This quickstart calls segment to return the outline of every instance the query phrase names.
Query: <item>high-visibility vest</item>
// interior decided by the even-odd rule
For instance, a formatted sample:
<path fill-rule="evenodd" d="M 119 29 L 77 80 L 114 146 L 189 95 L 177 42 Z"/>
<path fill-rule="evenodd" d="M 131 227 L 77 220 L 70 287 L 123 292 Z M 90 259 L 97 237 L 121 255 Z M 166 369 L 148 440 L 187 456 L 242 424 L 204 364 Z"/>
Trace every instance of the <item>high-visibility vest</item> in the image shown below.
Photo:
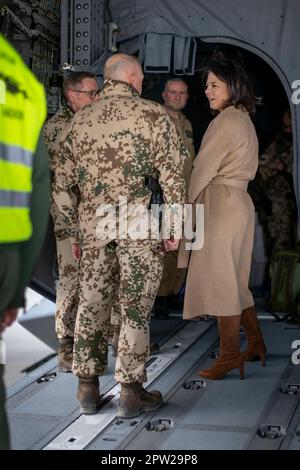
<path fill-rule="evenodd" d="M 20 56 L 1 34 L 0 36 L 0 243 L 10 243 L 28 240 L 32 232 L 30 217 L 30 203 L 32 187 L 32 174 L 33 160 L 41 130 L 46 117 L 46 101 L 44 89 L 25 64 Z"/>

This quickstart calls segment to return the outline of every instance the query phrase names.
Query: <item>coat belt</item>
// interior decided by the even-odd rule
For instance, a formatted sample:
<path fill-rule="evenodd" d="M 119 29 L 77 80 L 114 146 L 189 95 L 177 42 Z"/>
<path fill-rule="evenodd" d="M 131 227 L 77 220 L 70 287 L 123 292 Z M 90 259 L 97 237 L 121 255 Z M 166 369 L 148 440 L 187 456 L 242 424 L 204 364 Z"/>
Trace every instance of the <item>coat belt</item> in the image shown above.
<path fill-rule="evenodd" d="M 220 184 L 234 187 L 243 191 L 247 192 L 248 182 L 248 180 L 230 179 L 225 178 L 227 177 L 217 176 L 212 180 L 211 184 Z"/>

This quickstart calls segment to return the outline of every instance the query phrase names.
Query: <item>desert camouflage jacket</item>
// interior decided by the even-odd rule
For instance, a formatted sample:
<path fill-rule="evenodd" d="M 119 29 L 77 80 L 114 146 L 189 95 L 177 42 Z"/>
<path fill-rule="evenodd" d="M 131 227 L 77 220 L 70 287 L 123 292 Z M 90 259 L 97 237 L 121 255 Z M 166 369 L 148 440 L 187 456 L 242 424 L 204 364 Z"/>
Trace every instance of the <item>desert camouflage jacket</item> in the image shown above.
<path fill-rule="evenodd" d="M 289 140 L 283 135 L 279 134 L 271 144 L 267 148 L 264 153 L 260 156 L 259 167 L 259 173 L 263 180 L 269 180 L 281 172 L 285 172 L 287 175 L 292 176 L 293 174 L 293 142 Z"/>
<path fill-rule="evenodd" d="M 189 153 L 189 157 L 185 159 L 183 170 L 183 174 L 186 185 L 186 190 L 188 190 L 189 183 L 193 165 L 193 162 L 195 158 L 195 152 L 193 138 L 193 131 L 192 126 L 189 120 L 185 116 L 181 111 L 178 119 L 171 118 L 175 125 L 177 131 Z"/>
<path fill-rule="evenodd" d="M 135 90 L 125 83 L 108 80 L 103 89 L 99 101 L 92 104 L 77 112 L 61 141 L 59 153 L 60 164 L 55 172 L 54 189 L 54 199 L 68 227 L 69 235 L 81 243 L 106 245 L 110 240 L 100 240 L 96 230 L 99 219 L 105 209 L 109 212 L 113 206 L 118 214 L 119 197 L 126 198 L 128 206 L 138 218 L 134 208 L 138 203 L 144 210 L 149 205 L 151 194 L 145 184 L 145 174 L 157 177 L 164 193 L 164 200 L 170 205 L 184 202 L 185 186 L 182 176 L 183 162 L 188 155 L 177 135 L 175 127 L 161 105 L 141 98 Z M 74 185 L 78 186 L 80 198 L 78 209 L 74 204 L 69 192 Z M 120 234 L 116 233 L 111 239 L 120 239 Z"/>
<path fill-rule="evenodd" d="M 49 155 L 49 165 L 51 172 L 53 182 L 55 172 L 59 164 L 58 152 L 60 140 L 63 132 L 72 119 L 74 114 L 67 106 L 63 106 L 54 116 L 47 121 L 44 127 L 43 132 Z M 52 198 L 51 205 L 51 212 L 54 223 L 54 230 L 57 238 L 62 240 L 68 237 L 66 226 L 66 224 L 60 215 L 57 207 Z"/>

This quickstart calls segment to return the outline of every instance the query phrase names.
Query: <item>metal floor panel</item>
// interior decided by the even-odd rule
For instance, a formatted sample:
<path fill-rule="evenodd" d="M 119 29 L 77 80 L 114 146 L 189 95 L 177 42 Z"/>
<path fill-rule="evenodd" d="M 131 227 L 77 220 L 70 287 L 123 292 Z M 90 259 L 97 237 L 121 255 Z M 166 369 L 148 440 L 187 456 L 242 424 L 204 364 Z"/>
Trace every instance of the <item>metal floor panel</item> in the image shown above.
<path fill-rule="evenodd" d="M 271 394 L 286 366 L 287 361 L 290 356 L 290 347 L 295 334 L 293 330 L 284 330 L 285 336 L 283 336 L 282 326 L 272 321 L 272 323 L 267 323 L 264 329 L 264 336 L 267 345 L 276 344 L 276 353 L 269 354 L 265 368 L 261 367 L 259 363 L 245 363 L 245 380 L 239 380 L 238 370 L 234 371 L 225 377 L 225 380 L 219 381 L 210 381 L 206 394 L 202 397 L 200 401 L 195 403 L 183 420 L 186 424 L 195 422 L 201 425 L 205 424 L 219 426 L 219 425 L 236 426 L 254 426 L 262 411 L 266 405 Z"/>
<path fill-rule="evenodd" d="M 201 390 L 186 390 L 179 386 L 177 391 L 171 396 L 166 404 L 151 417 L 150 428 L 159 421 L 165 424 L 168 420 L 173 423 L 168 430 L 157 432 L 147 430 L 149 423 L 145 422 L 144 427 L 122 448 L 131 449 L 155 449 L 160 450 L 173 449 L 177 450 L 235 449 L 258 448 L 262 449 L 275 448 L 281 448 L 282 439 L 263 439 L 257 435 L 258 427 L 264 423 L 266 418 L 268 424 L 286 425 L 287 429 L 300 400 L 300 395 L 291 396 L 278 393 L 281 382 L 300 382 L 300 367 L 291 365 L 290 361 L 291 353 L 291 345 L 294 340 L 299 338 L 300 332 L 299 328 L 271 321 L 267 321 L 262 323 L 264 334 L 269 352 L 265 369 L 258 363 L 247 363 L 245 370 L 245 381 L 239 380 L 237 371 L 233 371 L 220 381 L 207 381 L 207 387 Z M 296 431 L 291 444 L 292 448 L 298 448 L 300 433 Z M 196 369 L 191 377 L 197 377 Z M 212 362 L 207 360 L 201 366 Z"/>
<path fill-rule="evenodd" d="M 61 424 L 61 418 L 58 417 L 36 416 L 32 412 L 30 417 L 27 415 L 23 416 L 19 415 L 13 417 L 10 421 L 10 430 L 12 450 L 38 450 L 43 446 L 43 442 L 49 439 L 49 435 L 56 433 Z"/>
<path fill-rule="evenodd" d="M 41 449 L 58 434 L 62 431 L 80 416 L 79 404 L 76 398 L 77 388 L 77 379 L 70 373 L 59 373 L 57 367 L 57 359 L 49 361 L 52 368 L 49 369 L 46 364 L 32 372 L 29 377 L 21 380 L 22 385 L 18 384 L 10 389 L 10 396 L 6 405 L 11 432 L 12 448 L 20 450 L 27 449 Z M 101 382 L 101 393 L 106 394 L 115 384 L 113 376 L 115 359 L 110 353 L 107 374 L 102 377 Z"/>
<path fill-rule="evenodd" d="M 246 440 L 246 435 L 242 433 L 228 431 L 224 434 L 224 430 L 217 431 L 201 430 L 196 431 L 182 428 L 184 429 L 176 429 L 163 443 L 159 448 L 161 450 L 193 450 L 197 449 L 206 450 L 237 450 L 243 448 Z M 183 437 L 183 432 L 184 434 L 184 440 Z"/>
<path fill-rule="evenodd" d="M 296 432 L 290 445 L 288 448 L 288 450 L 295 450 L 300 451 L 300 426 L 299 428 Z"/>
<path fill-rule="evenodd" d="M 208 352 L 216 342 L 218 337 L 216 325 L 214 325 L 202 336 L 198 335 L 198 340 L 173 362 L 169 368 L 161 373 L 151 388 L 160 390 L 164 398 L 164 403 L 160 411 L 162 414 L 170 404 L 170 398 L 174 392 L 191 373 L 192 368 L 198 363 L 200 358 Z M 155 411 L 151 413 L 143 413 L 138 419 L 129 420 L 115 419 L 94 441 L 87 448 L 93 450 L 116 449 L 131 449 L 127 446 L 140 432 L 144 431 L 145 426 L 151 417 L 156 415 Z M 190 325 L 194 334 L 197 334 L 197 330 L 201 331 L 206 326 L 192 322 Z M 167 418 L 173 417 L 181 407 L 175 407 L 171 415 L 167 414 Z M 180 340 L 180 335 L 176 335 L 173 341 Z M 159 433 L 153 433 L 153 437 L 160 438 Z M 157 449 L 156 444 L 152 442 L 153 446 L 152 449 Z M 148 450 L 152 447 L 146 447 Z"/>
<path fill-rule="evenodd" d="M 290 434 L 286 440 L 282 443 L 282 449 L 293 450 L 300 450 L 300 402 L 298 405 L 297 412 L 295 413 L 294 426 L 293 426 Z"/>
<path fill-rule="evenodd" d="M 30 385 L 35 383 L 40 377 L 52 372 L 56 370 L 57 366 L 57 356 L 49 360 L 45 363 L 39 367 L 28 373 L 14 384 L 7 388 L 7 399 L 11 398 L 11 397 L 24 389 Z"/>
<path fill-rule="evenodd" d="M 283 440 L 281 445 L 281 449 L 286 450 L 300 450 L 300 403 L 298 399 L 296 411 L 295 410 L 291 424 L 288 429 L 287 436 Z M 294 370 L 290 378 L 290 383 L 298 385 L 297 390 L 298 388 L 298 392 L 295 398 L 299 396 L 300 390 L 300 365 L 294 367 Z M 295 394 L 295 386 L 293 386 L 294 392 Z M 291 398 L 294 396 L 292 394 Z"/>
<path fill-rule="evenodd" d="M 39 368 L 31 372 L 8 390 L 7 410 L 12 436 L 12 449 L 41 449 L 45 447 L 80 417 L 79 403 L 76 398 L 77 388 L 77 379 L 71 374 L 58 373 L 56 357 Z M 104 396 L 115 386 L 114 375 L 115 358 L 109 353 L 108 373 L 101 377 L 101 392 Z M 169 337 L 172 330 L 178 331 L 189 324 L 178 318 L 171 318 L 171 321 L 159 322 L 153 329 L 159 329 L 159 324 L 162 323 L 165 331 L 165 337 Z M 149 380 L 159 363 L 164 370 L 169 360 L 165 363 L 163 362 L 164 354 L 157 356 L 157 361 L 150 367 Z M 157 333 L 155 337 L 162 345 L 162 349 L 168 357 L 168 346 L 164 346 L 162 336 Z M 175 348 L 180 352 L 180 345 L 174 344 Z M 24 429 L 30 430 L 25 436 Z M 201 329 L 195 334 L 200 334 Z M 204 322 L 198 323 L 204 325 Z M 204 329 L 208 327 L 206 324 Z M 112 419 L 115 415 L 115 410 Z"/>
<path fill-rule="evenodd" d="M 118 426 L 113 433 L 110 428 L 115 425 L 118 399 L 119 397 L 120 385 L 118 384 L 109 392 L 110 400 L 99 410 L 98 414 L 90 417 L 86 416 L 81 416 L 44 448 L 47 450 L 63 450 L 61 449 L 76 450 L 83 449 L 88 447 L 92 441 L 97 440 L 97 436 L 101 433 L 101 441 L 107 449 L 107 443 L 116 447 L 119 440 L 119 433 L 124 434 L 124 426 Z M 198 340 L 212 326 L 213 322 L 198 322 L 196 325 L 192 323 L 185 323 L 185 326 L 161 348 L 161 354 L 151 357 L 147 366 L 147 372 L 148 380 L 144 387 L 146 387 L 160 380 L 161 375 L 169 375 L 169 371 L 186 353 L 194 342 Z M 134 425 L 131 425 L 130 431 L 138 424 L 140 424 L 141 420 L 133 420 Z M 159 390 L 163 391 L 159 383 Z M 216 331 L 213 336 L 216 340 Z M 103 431 L 105 435 L 102 435 Z"/>
<path fill-rule="evenodd" d="M 125 449 L 161 450 L 172 449 L 184 450 L 225 449 L 300 449 L 300 393 L 280 393 L 281 384 L 300 384 L 300 366 L 293 366 L 290 361 L 292 342 L 300 338 L 300 327 L 265 319 L 261 322 L 268 350 L 266 368 L 257 363 L 245 363 L 245 380 L 239 380 L 238 370 L 233 371 L 220 381 L 202 381 L 197 374 L 198 370 L 211 364 L 210 353 L 217 349 L 218 337 L 216 324 L 210 322 L 187 322 L 180 331 L 176 323 L 176 335 L 161 345 L 161 353 L 149 359 L 148 383 L 152 383 L 151 388 L 158 388 L 163 394 L 164 404 L 160 409 L 151 413 L 145 413 L 133 420 L 120 420 L 116 418 L 116 406 L 118 391 L 113 378 L 114 368 L 114 359 L 110 354 L 108 374 L 101 379 L 101 393 L 115 396 L 94 416 L 81 418 L 76 397 L 77 379 L 71 374 L 58 374 L 48 382 L 36 383 L 40 373 L 36 370 L 21 391 L 16 387 L 7 403 L 14 449 L 34 449 L 51 448 L 104 450 Z M 258 428 L 264 425 L 284 426 L 284 434 L 280 438 L 264 439 L 257 434 Z M 197 385 L 198 389 L 183 388 L 187 381 Z M 165 321 L 165 331 L 171 336 Z M 157 424 L 160 431 L 152 431 Z M 40 369 L 45 373 L 47 364 Z M 242 335 L 242 346 L 246 341 Z M 58 371 L 54 367 L 49 373 Z"/>

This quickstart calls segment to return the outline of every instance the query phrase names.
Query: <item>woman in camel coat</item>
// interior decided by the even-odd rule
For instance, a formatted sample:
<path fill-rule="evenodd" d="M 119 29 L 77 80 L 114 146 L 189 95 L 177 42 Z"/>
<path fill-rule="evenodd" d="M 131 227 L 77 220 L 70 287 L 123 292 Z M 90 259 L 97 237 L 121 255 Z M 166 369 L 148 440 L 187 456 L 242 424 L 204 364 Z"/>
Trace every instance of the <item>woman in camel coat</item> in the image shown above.
<path fill-rule="evenodd" d="M 221 347 L 220 356 L 211 369 L 199 372 L 202 376 L 212 379 L 219 379 L 232 369 L 239 368 L 242 379 L 244 360 L 251 360 L 257 353 L 264 363 L 265 348 L 257 319 L 253 298 L 248 287 L 254 234 L 254 207 L 247 190 L 248 181 L 254 178 L 258 164 L 258 143 L 255 130 L 249 115 L 255 111 L 255 100 L 251 85 L 243 68 L 238 64 L 231 62 L 217 62 L 210 65 L 206 71 L 206 94 L 211 108 L 217 115 L 210 124 L 203 138 L 202 144 L 194 163 L 188 194 L 188 203 L 204 204 L 204 245 L 202 249 L 189 252 L 185 250 L 185 240 L 181 244 L 179 258 L 179 267 L 186 267 L 190 256 L 187 278 L 183 318 L 190 319 L 206 314 L 216 316 L 218 320 Z M 240 355 L 239 346 L 239 334 L 240 322 L 244 326 L 248 342 L 248 351 Z"/>

